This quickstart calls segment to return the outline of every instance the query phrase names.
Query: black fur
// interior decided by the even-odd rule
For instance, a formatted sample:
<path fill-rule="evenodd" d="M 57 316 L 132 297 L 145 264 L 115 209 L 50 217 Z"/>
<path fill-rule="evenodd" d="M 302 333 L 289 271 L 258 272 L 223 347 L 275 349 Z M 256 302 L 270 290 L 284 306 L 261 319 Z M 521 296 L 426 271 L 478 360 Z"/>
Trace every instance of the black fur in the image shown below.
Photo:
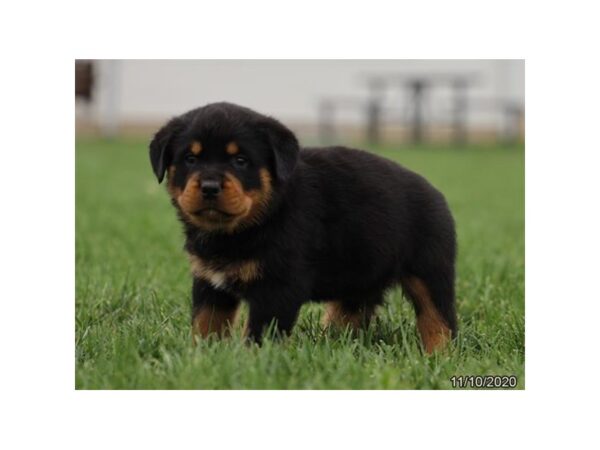
<path fill-rule="evenodd" d="M 172 120 L 157 133 L 150 146 L 152 167 L 160 183 L 169 165 L 176 168 L 172 186 L 183 190 L 190 175 L 197 173 L 203 179 L 221 179 L 225 170 L 234 174 L 248 192 L 260 187 L 259 168 L 266 168 L 272 176 L 272 192 L 268 206 L 259 221 L 228 232 L 200 227 L 183 213 L 177 201 L 173 200 L 184 226 L 187 251 L 218 268 L 250 260 L 260 262 L 261 276 L 248 282 L 233 279 L 218 287 L 199 277 L 194 278 L 193 301 L 195 310 L 206 305 L 227 309 L 236 307 L 240 300 L 248 301 L 250 310 L 248 334 L 259 341 L 265 326 L 274 321 L 279 332 L 290 332 L 301 306 L 308 301 L 341 301 L 347 311 L 380 304 L 386 290 L 413 277 L 419 278 L 428 288 L 435 306 L 454 335 L 456 331 L 454 292 L 456 242 L 453 219 L 444 197 L 422 177 L 390 161 L 363 151 L 339 147 L 300 149 L 293 133 L 277 121 L 242 107 L 225 103 L 218 103 L 199 108 Z M 229 141 L 235 141 L 250 160 L 248 167 L 239 167 L 223 149 Z M 201 141 L 203 147 L 196 166 L 184 161 L 193 140 Z M 411 295 L 409 286 L 404 289 Z"/>

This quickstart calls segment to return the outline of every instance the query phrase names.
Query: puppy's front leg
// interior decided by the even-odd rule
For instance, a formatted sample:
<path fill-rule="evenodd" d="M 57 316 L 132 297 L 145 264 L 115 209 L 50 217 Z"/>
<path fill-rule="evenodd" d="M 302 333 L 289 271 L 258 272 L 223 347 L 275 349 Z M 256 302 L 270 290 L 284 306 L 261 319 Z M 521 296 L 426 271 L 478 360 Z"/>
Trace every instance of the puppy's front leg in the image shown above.
<path fill-rule="evenodd" d="M 209 282 L 198 278 L 194 278 L 192 294 L 193 305 L 192 318 L 192 324 L 193 342 L 196 343 L 198 337 L 204 338 L 214 333 L 220 336 L 224 336 L 228 333 L 231 326 L 234 323 L 240 300 L 228 293 L 214 288 Z"/>
<path fill-rule="evenodd" d="M 276 292 L 269 293 L 269 299 L 249 300 L 249 317 L 246 331 L 249 338 L 258 343 L 262 342 L 262 335 L 272 322 L 274 322 L 275 331 L 277 336 L 284 336 L 289 334 L 295 323 L 302 303 L 299 299 L 290 299 L 289 294 L 286 296 L 278 296 Z"/>

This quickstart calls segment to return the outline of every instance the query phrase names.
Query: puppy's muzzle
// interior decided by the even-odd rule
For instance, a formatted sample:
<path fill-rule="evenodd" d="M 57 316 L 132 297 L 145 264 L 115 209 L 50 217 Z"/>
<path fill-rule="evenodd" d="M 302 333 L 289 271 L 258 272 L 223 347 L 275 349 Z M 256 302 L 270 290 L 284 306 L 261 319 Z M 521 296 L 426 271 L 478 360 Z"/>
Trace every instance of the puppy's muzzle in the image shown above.
<path fill-rule="evenodd" d="M 222 186 L 221 182 L 214 180 L 203 180 L 200 187 L 202 194 L 203 198 L 207 200 L 216 199 L 219 194 L 220 194 L 222 190 Z"/>

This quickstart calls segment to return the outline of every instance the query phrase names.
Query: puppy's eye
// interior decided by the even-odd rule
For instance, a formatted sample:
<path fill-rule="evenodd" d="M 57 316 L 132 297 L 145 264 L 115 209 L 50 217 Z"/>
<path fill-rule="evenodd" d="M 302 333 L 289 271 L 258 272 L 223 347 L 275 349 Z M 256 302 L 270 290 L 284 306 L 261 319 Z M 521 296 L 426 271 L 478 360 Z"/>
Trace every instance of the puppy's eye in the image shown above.
<path fill-rule="evenodd" d="M 192 154 L 189 154 L 185 156 L 185 163 L 189 165 L 193 165 L 197 162 L 197 158 L 196 156 Z"/>
<path fill-rule="evenodd" d="M 233 159 L 233 164 L 239 168 L 243 168 L 247 166 L 249 162 L 249 161 L 247 157 L 243 155 L 236 155 Z"/>

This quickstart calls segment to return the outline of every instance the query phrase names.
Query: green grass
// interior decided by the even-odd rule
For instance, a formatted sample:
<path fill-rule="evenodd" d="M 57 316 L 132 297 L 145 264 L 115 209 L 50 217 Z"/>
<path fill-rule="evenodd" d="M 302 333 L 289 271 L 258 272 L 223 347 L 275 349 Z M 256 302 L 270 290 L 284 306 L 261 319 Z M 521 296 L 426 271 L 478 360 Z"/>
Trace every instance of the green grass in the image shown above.
<path fill-rule="evenodd" d="M 382 154 L 424 175 L 447 196 L 457 223 L 459 242 L 457 294 L 460 334 L 454 346 L 446 352 L 432 356 L 423 355 L 416 332 L 413 310 L 398 290 L 391 293 L 375 324 L 358 336 L 335 332 L 323 333 L 319 327 L 320 305 L 305 306 L 292 336 L 283 341 L 267 341 L 260 347 L 243 343 L 238 329 L 233 337 L 225 340 L 209 339 L 192 348 L 189 323 L 189 293 L 191 283 L 181 230 L 163 187 L 156 184 L 150 168 L 145 141 L 78 141 L 76 145 L 76 388 L 82 389 L 450 389 L 452 375 L 518 375 L 520 389 L 524 387 L 524 151 L 516 148 L 423 149 L 381 150 Z"/>

